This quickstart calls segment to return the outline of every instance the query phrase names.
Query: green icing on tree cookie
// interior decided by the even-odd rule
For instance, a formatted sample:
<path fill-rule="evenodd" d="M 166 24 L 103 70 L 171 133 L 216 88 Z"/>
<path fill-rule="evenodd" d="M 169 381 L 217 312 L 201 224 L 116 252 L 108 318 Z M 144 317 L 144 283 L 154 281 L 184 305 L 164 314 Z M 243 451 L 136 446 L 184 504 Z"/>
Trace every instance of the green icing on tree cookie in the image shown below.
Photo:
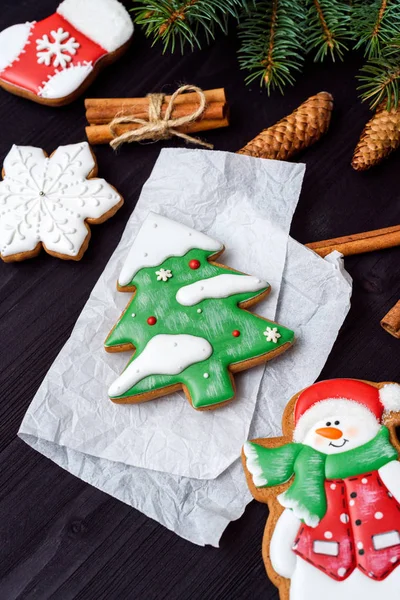
<path fill-rule="evenodd" d="M 294 340 L 294 332 L 243 309 L 239 306 L 263 298 L 269 290 L 269 285 L 261 280 L 208 261 L 215 252 L 193 248 L 183 256 L 168 258 L 159 265 L 139 269 L 128 286 L 136 291 L 119 321 L 106 340 L 106 349 L 124 349 L 133 346 L 136 350 L 122 375 L 110 388 L 110 397 L 117 402 L 136 402 L 168 393 L 172 387 L 183 387 L 194 407 L 200 409 L 215 406 L 232 399 L 235 393 L 232 372 L 247 368 L 253 360 L 258 363 L 268 359 L 270 354 L 284 351 Z"/>

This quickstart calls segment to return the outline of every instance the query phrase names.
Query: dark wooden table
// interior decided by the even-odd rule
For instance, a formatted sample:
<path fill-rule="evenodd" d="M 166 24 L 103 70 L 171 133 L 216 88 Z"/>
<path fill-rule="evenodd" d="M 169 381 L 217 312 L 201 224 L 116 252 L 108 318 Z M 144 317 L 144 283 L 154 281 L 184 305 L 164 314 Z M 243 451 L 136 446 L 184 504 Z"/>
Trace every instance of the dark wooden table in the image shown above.
<path fill-rule="evenodd" d="M 76 320 L 115 247 L 163 144 L 153 144 L 124 148 L 117 157 L 108 147 L 95 148 L 101 175 L 116 186 L 125 197 L 125 206 L 106 225 L 94 227 L 89 249 L 80 263 L 59 261 L 45 254 L 21 264 L 0 264 L 1 397 L 0 410 L 0 599 L 123 599 L 276 599 L 279 595 L 266 576 L 259 551 L 268 508 L 253 501 L 241 519 L 230 524 L 222 538 L 220 549 L 198 547 L 185 541 L 133 509 L 80 481 L 25 445 L 16 436 L 21 420 L 44 376 L 70 334 Z M 127 56 L 102 74 L 89 91 L 89 96 L 142 96 L 151 91 L 171 91 L 181 82 L 194 83 L 206 89 L 225 86 L 232 111 L 231 128 L 203 135 L 220 150 L 236 151 L 260 130 L 288 113 L 310 95 L 325 89 L 335 96 L 335 109 L 330 131 L 322 141 L 298 158 L 307 164 L 305 182 L 290 234 L 299 241 L 305 242 L 399 224 L 400 153 L 394 155 L 381 166 L 361 175 L 350 168 L 351 155 L 370 110 L 357 99 L 355 76 L 362 60 L 354 54 L 343 64 L 314 65 L 310 60 L 300 81 L 282 97 L 277 94 L 270 98 L 256 86 L 246 87 L 236 61 L 236 36 L 220 37 L 210 48 L 182 56 L 161 55 L 159 46 L 152 48 L 139 31 Z M 346 376 L 378 381 L 400 379 L 400 343 L 381 329 L 378 321 L 399 298 L 400 248 L 348 258 L 345 265 L 354 279 L 353 305 L 321 376 L 325 378 Z M 50 152 L 61 144 L 78 142 L 84 138 L 85 117 L 82 98 L 64 109 L 46 108 L 0 91 L 0 156 L 2 160 L 13 143 L 40 146 Z M 1 27 L 45 17 L 53 11 L 57 2 L 49 0 L 2 0 Z"/>

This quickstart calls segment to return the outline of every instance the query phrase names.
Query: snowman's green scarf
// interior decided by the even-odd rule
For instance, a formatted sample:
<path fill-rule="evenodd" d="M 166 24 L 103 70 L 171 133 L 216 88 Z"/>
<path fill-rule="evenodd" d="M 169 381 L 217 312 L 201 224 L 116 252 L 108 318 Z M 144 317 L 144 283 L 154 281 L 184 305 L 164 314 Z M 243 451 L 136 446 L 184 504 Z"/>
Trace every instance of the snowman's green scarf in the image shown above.
<path fill-rule="evenodd" d="M 279 496 L 280 503 L 287 508 L 291 508 L 299 518 L 303 519 L 307 525 L 315 527 L 324 516 L 327 509 L 327 504 L 324 486 L 325 479 L 342 479 L 377 470 L 389 462 L 398 458 L 396 451 L 389 441 L 389 431 L 383 425 L 374 439 L 355 449 L 332 455 L 326 455 L 300 443 L 291 443 L 275 448 L 266 448 L 254 443 L 249 443 L 247 452 L 248 466 L 255 465 L 257 471 L 267 482 L 259 487 L 272 487 L 287 482 L 294 474 L 294 479 L 288 490 Z"/>

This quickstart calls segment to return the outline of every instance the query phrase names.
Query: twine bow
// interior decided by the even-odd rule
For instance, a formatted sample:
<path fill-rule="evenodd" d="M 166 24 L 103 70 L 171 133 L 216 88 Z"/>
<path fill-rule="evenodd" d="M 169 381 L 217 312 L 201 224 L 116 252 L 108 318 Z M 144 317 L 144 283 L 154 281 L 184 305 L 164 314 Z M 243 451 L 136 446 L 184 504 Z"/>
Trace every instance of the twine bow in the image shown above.
<path fill-rule="evenodd" d="M 183 85 L 171 96 L 164 117 L 161 116 L 162 106 L 165 98 L 165 94 L 148 94 L 149 102 L 148 120 L 129 115 L 120 117 L 116 116 L 109 125 L 112 134 L 114 138 L 110 143 L 112 148 L 116 149 L 124 143 L 138 142 L 145 140 L 151 140 L 156 141 L 164 139 L 168 139 L 174 136 L 179 137 L 187 141 L 213 150 L 213 145 L 205 142 L 198 138 L 186 134 L 178 130 L 178 128 L 193 122 L 202 115 L 206 107 L 206 98 L 202 90 L 196 86 L 188 85 Z M 197 93 L 199 97 L 199 106 L 193 113 L 177 118 L 171 118 L 175 100 L 177 96 L 187 91 L 192 91 Z M 136 129 L 127 131 L 118 136 L 117 127 L 119 124 L 138 124 L 143 126 Z"/>

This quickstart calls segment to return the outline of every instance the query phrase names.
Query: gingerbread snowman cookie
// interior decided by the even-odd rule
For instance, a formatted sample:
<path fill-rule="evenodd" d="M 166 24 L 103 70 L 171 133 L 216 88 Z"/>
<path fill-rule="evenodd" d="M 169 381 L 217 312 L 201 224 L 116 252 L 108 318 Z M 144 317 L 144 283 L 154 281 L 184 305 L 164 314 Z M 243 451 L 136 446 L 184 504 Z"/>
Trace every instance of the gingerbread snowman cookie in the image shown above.
<path fill-rule="evenodd" d="M 126 50 L 133 33 L 133 23 L 125 7 L 117 0 L 64 0 L 58 7 L 54 14 L 38 22 L 34 21 L 13 25 L 0 32 L 0 86 L 12 93 L 32 100 L 39 103 L 54 106 L 60 106 L 70 103 L 88 87 L 102 68 L 117 60 Z"/>
<path fill-rule="evenodd" d="M 378 383 L 348 379 L 338 379 L 316 383 L 299 393 L 289 402 L 283 417 L 283 437 L 256 440 L 246 443 L 243 453 L 243 462 L 249 487 L 255 499 L 268 504 L 270 510 L 263 541 L 263 556 L 268 574 L 279 590 L 281 600 L 373 600 L 380 597 L 390 600 L 400 597 L 400 478 L 399 446 L 394 429 L 400 422 L 400 385 L 393 383 Z"/>

